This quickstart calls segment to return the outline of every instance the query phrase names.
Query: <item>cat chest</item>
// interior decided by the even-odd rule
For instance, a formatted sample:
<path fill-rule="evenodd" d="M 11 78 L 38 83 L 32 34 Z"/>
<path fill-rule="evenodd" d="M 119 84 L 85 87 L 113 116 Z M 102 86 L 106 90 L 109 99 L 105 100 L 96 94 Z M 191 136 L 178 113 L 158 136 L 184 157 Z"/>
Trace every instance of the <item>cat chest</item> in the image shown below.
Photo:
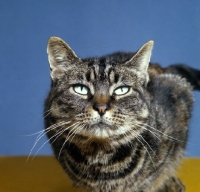
<path fill-rule="evenodd" d="M 83 179 L 89 180 L 94 182 L 100 180 L 104 181 L 116 179 L 120 179 L 135 174 L 140 170 L 144 163 L 144 153 L 141 149 L 137 147 L 135 149 L 126 146 L 126 149 L 122 147 L 116 150 L 109 153 L 105 153 L 104 151 L 100 151 L 94 155 L 90 154 L 81 154 L 80 151 L 78 152 L 66 150 L 64 157 L 64 165 L 69 175 L 72 175 L 78 179 Z"/>

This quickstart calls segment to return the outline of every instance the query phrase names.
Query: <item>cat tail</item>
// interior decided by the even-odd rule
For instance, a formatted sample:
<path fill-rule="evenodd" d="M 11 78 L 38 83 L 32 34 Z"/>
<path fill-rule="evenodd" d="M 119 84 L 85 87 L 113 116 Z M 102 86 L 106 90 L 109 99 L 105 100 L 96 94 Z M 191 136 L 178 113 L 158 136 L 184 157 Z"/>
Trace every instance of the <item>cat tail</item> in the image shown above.
<path fill-rule="evenodd" d="M 172 65 L 167 69 L 169 69 L 171 73 L 176 74 L 177 74 L 182 77 L 187 79 L 188 83 L 189 81 L 191 85 L 192 85 L 194 90 L 196 90 L 200 91 L 200 70 L 193 68 L 183 64 L 174 64 L 176 65 Z"/>

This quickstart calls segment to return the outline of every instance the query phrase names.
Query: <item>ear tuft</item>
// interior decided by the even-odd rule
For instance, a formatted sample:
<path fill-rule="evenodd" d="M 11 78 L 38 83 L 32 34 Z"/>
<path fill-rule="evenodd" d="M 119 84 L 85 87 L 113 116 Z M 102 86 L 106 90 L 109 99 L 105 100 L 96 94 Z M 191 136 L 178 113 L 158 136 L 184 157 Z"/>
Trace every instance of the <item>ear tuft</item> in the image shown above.
<path fill-rule="evenodd" d="M 50 37 L 48 41 L 47 50 L 48 57 L 51 71 L 51 75 L 52 79 L 59 78 L 68 67 L 72 64 L 79 60 L 78 56 L 75 53 L 66 42 L 64 42 L 61 38 L 57 37 Z"/>

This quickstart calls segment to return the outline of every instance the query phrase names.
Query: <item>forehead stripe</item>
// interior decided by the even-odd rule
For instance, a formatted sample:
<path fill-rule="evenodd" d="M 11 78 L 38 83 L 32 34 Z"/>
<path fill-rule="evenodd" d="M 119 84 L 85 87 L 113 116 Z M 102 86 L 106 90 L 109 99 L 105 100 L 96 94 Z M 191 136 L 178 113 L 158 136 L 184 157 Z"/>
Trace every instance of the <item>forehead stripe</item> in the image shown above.
<path fill-rule="evenodd" d="M 105 65 L 106 59 L 103 58 L 99 60 L 99 75 L 100 81 L 101 81 L 105 80 L 106 76 L 105 72 L 106 64 Z"/>

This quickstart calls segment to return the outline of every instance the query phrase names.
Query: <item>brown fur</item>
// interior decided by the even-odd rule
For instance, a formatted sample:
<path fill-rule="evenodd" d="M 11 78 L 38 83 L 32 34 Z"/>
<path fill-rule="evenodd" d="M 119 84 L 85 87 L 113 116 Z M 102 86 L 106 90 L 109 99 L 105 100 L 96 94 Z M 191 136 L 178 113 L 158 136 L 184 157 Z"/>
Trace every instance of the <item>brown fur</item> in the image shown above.
<path fill-rule="evenodd" d="M 51 111 L 45 118 L 46 132 L 48 136 L 56 157 L 63 168 L 70 177 L 74 185 L 83 191 L 98 192 L 183 192 L 185 189 L 180 180 L 175 177 L 175 171 L 182 159 L 187 139 L 188 126 L 193 102 L 191 91 L 193 87 L 173 68 L 163 68 L 156 64 L 149 63 L 153 42 L 151 41 L 142 46 L 135 54 L 129 53 L 117 53 L 97 58 L 91 58 L 83 59 L 79 58 L 65 42 L 59 38 L 53 37 L 49 40 L 47 52 L 48 52 L 51 71 L 52 85 L 50 92 L 46 100 L 45 107 L 45 111 Z M 196 70 L 197 74 L 200 72 Z"/>

